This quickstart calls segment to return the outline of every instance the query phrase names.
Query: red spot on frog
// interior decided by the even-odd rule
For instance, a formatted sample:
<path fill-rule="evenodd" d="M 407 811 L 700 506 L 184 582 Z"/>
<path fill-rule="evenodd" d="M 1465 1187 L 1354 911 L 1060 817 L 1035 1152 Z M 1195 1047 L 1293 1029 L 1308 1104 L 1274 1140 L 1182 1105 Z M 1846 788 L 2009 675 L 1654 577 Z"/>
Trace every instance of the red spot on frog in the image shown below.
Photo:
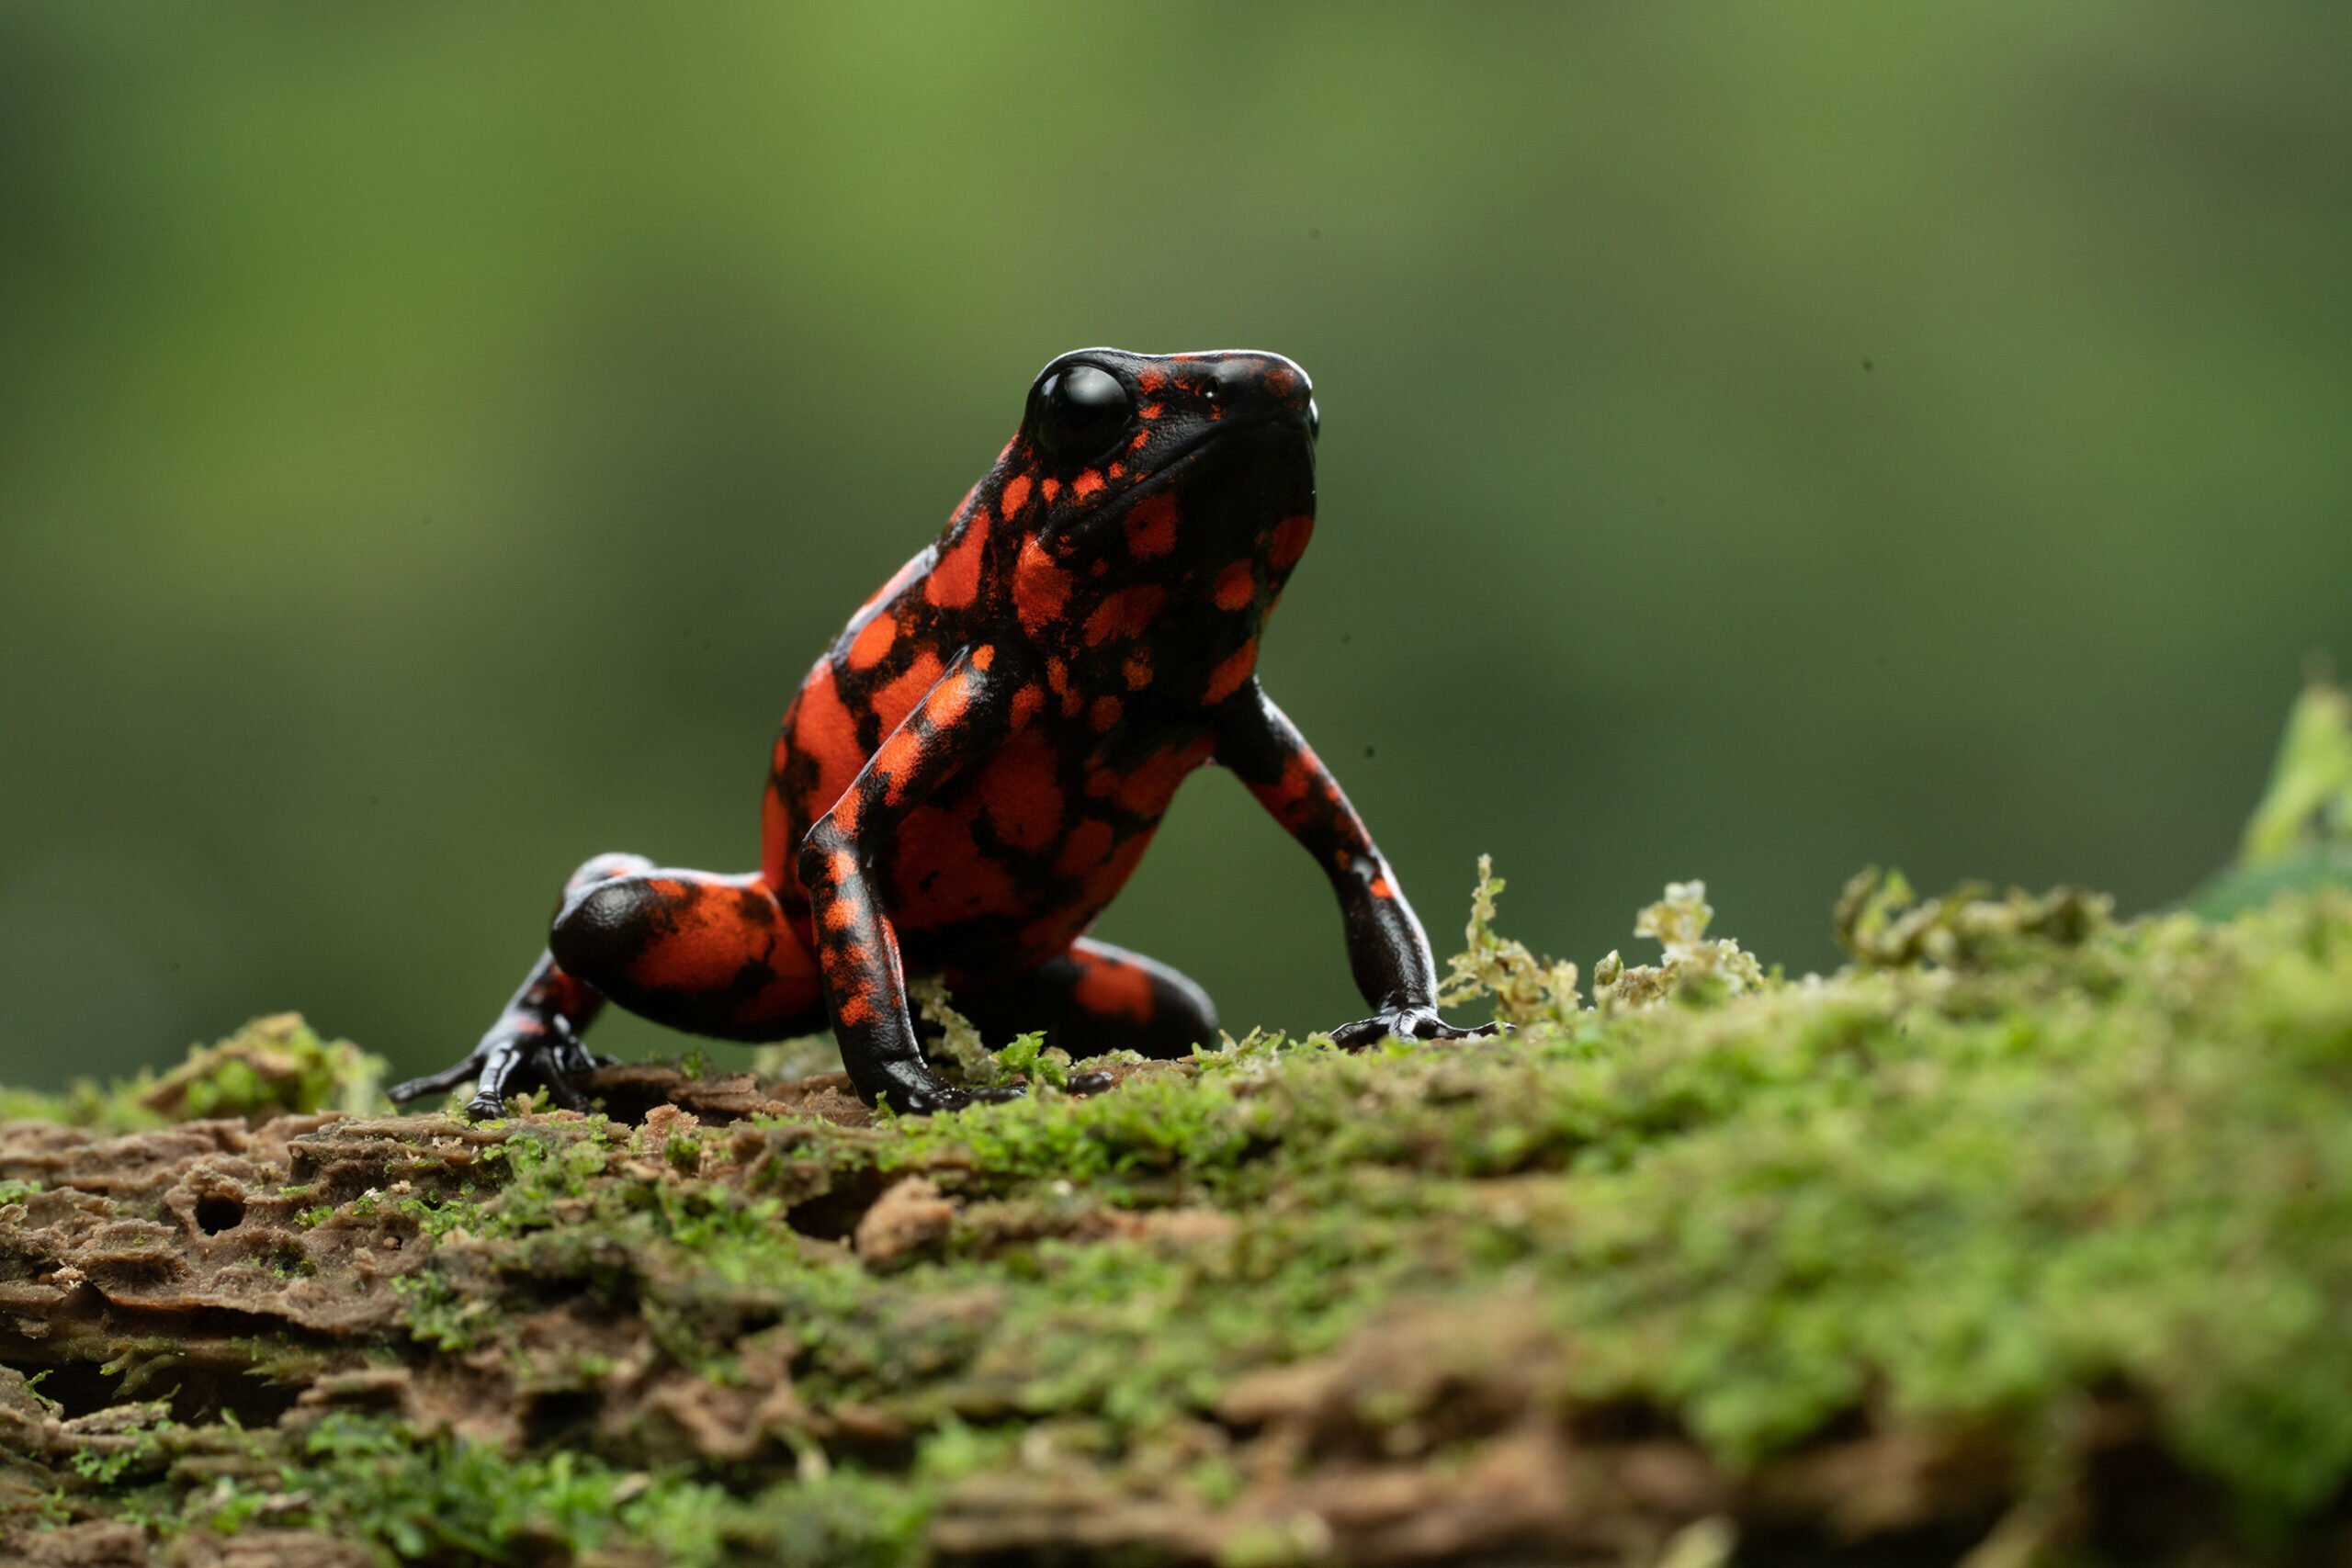
<path fill-rule="evenodd" d="M 1081 820 L 1069 833 L 1055 862 L 1055 871 L 1066 878 L 1080 878 L 1087 876 L 1102 864 L 1112 850 L 1115 836 L 1110 824 L 1099 818 L 1088 818 Z"/>
<path fill-rule="evenodd" d="M 1206 701 L 1212 703 L 1223 701 L 1239 688 L 1253 672 L 1258 645 L 1253 637 L 1219 663 L 1211 671 L 1204 694 Z"/>
<path fill-rule="evenodd" d="M 1163 491 L 1146 497 L 1129 510 L 1125 526 L 1130 553 L 1138 559 L 1152 559 L 1168 555 L 1176 547 L 1179 513 L 1175 495 Z"/>
<path fill-rule="evenodd" d="M 925 596 L 932 604 L 956 609 L 970 605 L 977 597 L 989 528 L 986 513 L 975 512 L 960 536 L 943 553 L 933 566 L 925 588 Z"/>
<path fill-rule="evenodd" d="M 1145 584 L 1121 590 L 1106 597 L 1087 618 L 1084 633 L 1088 647 L 1095 647 L 1114 637 L 1131 639 L 1144 636 L 1166 601 L 1166 591 L 1158 585 Z"/>
<path fill-rule="evenodd" d="M 894 618 L 887 615 L 876 615 L 855 637 L 848 652 L 847 661 L 851 670 L 861 671 L 870 669 L 885 658 L 896 637 L 899 628 Z"/>
<path fill-rule="evenodd" d="M 1033 682 L 1023 685 L 1015 691 L 1012 703 L 1012 722 L 1015 729 L 1025 728 L 1034 719 L 1043 705 L 1045 697 L 1044 690 Z"/>
<path fill-rule="evenodd" d="M 1000 501 L 1000 514 L 1009 522 L 1028 503 L 1033 487 L 1032 478 L 1024 473 L 1016 475 L 1005 484 Z"/>
<path fill-rule="evenodd" d="M 853 716 L 842 701 L 830 660 L 820 663 L 803 688 L 794 706 L 789 726 L 790 751 L 813 759 L 818 765 L 811 803 L 817 812 L 830 807 L 853 780 L 865 761 Z M 779 755 L 787 750 L 780 739 Z"/>
<path fill-rule="evenodd" d="M 1270 558 L 1277 568 L 1286 569 L 1294 566 L 1303 554 L 1312 534 L 1315 520 L 1312 515 L 1302 513 L 1284 518 L 1273 530 Z"/>
<path fill-rule="evenodd" d="M 898 727 L 944 671 L 940 655 L 928 649 L 921 649 L 903 671 L 880 685 L 873 694 L 872 709 L 885 733 Z"/>
<path fill-rule="evenodd" d="M 1014 575 L 1013 592 L 1016 612 L 1024 628 L 1034 636 L 1040 636 L 1062 615 L 1070 588 L 1069 574 L 1053 562 L 1034 536 L 1023 543 Z"/>
<path fill-rule="evenodd" d="M 1138 965 L 1100 957 L 1090 960 L 1074 987 L 1073 996 L 1087 1010 L 1100 1015 L 1121 1016 L 1136 1022 L 1148 1022 L 1154 1008 L 1150 976 Z"/>
<path fill-rule="evenodd" d="M 1065 802 L 1057 779 L 1058 757 L 1046 738 L 1035 731 L 1023 731 L 1000 750 L 979 774 L 975 786 L 990 825 L 1002 842 L 1021 851 L 1038 852 L 1050 846 L 1058 833 Z"/>

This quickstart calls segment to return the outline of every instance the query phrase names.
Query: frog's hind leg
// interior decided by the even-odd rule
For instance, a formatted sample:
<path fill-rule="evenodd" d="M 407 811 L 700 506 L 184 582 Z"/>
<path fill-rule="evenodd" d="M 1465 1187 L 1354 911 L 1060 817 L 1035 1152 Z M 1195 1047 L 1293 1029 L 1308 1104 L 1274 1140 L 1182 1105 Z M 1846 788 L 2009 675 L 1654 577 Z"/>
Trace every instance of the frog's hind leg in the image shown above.
<path fill-rule="evenodd" d="M 568 897 L 551 929 L 548 952 L 560 966 L 633 1012 L 686 1032 L 743 1042 L 770 1041 L 824 1028 L 826 1017 L 817 963 L 760 874 L 723 874 L 673 869 L 650 869 L 591 884 Z"/>
<path fill-rule="evenodd" d="M 1196 983 L 1166 964 L 1103 942 L 1082 938 L 1061 954 L 1033 970 L 983 988 L 967 979 L 960 987 L 950 982 L 956 1007 L 972 1018 L 993 1046 L 1021 1032 L 1044 1030 L 1048 1043 L 1078 1059 L 1125 1048 L 1154 1058 L 1178 1057 L 1217 1038 L 1217 1019 L 1212 999 Z"/>
<path fill-rule="evenodd" d="M 561 1106 L 584 1108 L 579 1080 L 597 1065 L 581 1039 L 607 998 L 643 1016 L 691 1032 L 744 1041 L 776 1039 L 822 1027 L 825 1013 L 814 961 L 759 874 L 727 875 L 656 868 L 642 856 L 612 853 L 585 863 L 568 882 L 545 953 L 489 1032 L 467 1057 L 445 1071 L 399 1085 L 390 1092 L 396 1102 L 417 1099 L 474 1078 L 478 1089 L 465 1109 L 471 1117 L 498 1116 L 508 1095 L 541 1084 Z"/>

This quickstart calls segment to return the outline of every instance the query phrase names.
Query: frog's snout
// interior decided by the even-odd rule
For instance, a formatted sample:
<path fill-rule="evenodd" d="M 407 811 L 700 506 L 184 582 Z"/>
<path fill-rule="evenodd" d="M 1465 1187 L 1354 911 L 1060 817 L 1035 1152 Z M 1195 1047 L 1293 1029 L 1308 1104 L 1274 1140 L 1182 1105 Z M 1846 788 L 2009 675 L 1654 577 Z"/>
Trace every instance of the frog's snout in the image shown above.
<path fill-rule="evenodd" d="M 1205 398 L 1235 413 L 1302 425 L 1311 438 L 1319 434 L 1319 417 L 1311 379 L 1302 367 L 1280 354 L 1258 351 L 1231 351 L 1212 356 L 1215 378 L 1203 390 Z"/>

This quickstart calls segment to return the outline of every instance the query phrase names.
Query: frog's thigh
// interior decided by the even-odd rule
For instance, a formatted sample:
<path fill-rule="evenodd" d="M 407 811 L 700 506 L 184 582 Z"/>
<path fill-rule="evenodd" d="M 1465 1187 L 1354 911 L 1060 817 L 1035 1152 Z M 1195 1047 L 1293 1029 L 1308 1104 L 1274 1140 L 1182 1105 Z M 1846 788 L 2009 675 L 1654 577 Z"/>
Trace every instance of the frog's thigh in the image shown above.
<path fill-rule="evenodd" d="M 823 1028 L 825 1016 L 818 968 L 759 874 L 727 875 L 664 867 L 571 889 L 551 929 L 548 947 L 561 967 L 631 1011 L 673 1028 L 721 1038 L 753 1041 L 782 1038 Z"/>
<path fill-rule="evenodd" d="M 968 986 L 956 990 L 956 1002 L 996 1045 L 1018 1032 L 1045 1030 L 1049 1043 L 1079 1058 L 1126 1048 L 1152 1057 L 1182 1056 L 1196 1044 L 1215 1042 L 1218 1031 L 1215 1005 L 1200 986 L 1169 965 L 1106 943 L 1082 938 L 1064 953 L 1030 971 L 979 992 Z"/>

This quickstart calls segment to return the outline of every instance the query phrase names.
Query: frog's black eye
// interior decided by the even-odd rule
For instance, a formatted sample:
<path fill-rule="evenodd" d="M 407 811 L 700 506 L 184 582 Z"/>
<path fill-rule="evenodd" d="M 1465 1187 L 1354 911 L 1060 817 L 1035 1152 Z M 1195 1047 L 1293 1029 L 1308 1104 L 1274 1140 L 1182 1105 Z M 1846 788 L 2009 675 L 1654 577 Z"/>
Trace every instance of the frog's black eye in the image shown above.
<path fill-rule="evenodd" d="M 1133 397 L 1120 379 L 1093 366 L 1077 365 L 1046 377 L 1038 386 L 1033 434 L 1040 447 L 1050 457 L 1061 461 L 1087 463 L 1108 455 L 1124 435 L 1134 410 Z"/>

